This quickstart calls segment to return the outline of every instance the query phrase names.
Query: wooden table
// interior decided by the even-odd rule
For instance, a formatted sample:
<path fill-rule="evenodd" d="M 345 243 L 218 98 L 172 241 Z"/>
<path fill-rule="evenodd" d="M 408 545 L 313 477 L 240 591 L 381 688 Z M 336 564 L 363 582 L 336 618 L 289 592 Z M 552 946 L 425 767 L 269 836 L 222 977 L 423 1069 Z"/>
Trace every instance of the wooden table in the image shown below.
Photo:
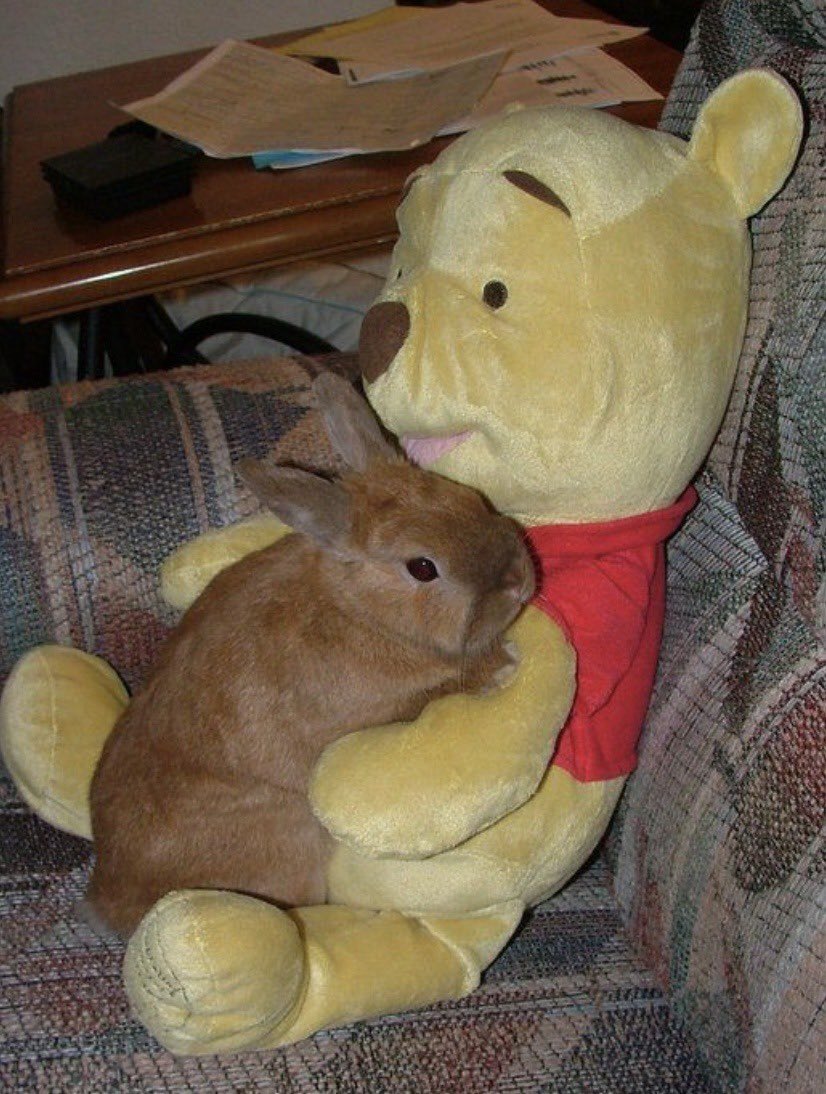
<path fill-rule="evenodd" d="M 267 268 L 302 259 L 358 250 L 392 240 L 396 236 L 395 211 L 404 179 L 418 166 L 433 159 L 448 141 L 441 138 L 411 152 L 356 157 L 292 172 L 255 171 L 248 159 L 229 161 L 203 159 L 198 163 L 191 195 L 108 222 L 95 222 L 80 213 L 58 207 L 39 169 L 40 160 L 99 140 L 129 117 L 114 106 L 154 93 L 205 54 L 201 50 L 20 86 L 10 94 L 5 114 L 3 159 L 2 270 L 0 285 L 0 319 L 28 321 L 60 315 L 244 271 Z M 611 47 L 609 51 L 665 95 L 680 59 L 680 53 L 646 36 Z M 662 103 L 623 104 L 611 111 L 637 124 L 656 126 Z M 579 0 L 547 0 L 547 6 L 557 14 L 612 19 Z M 294 36 L 266 39 L 269 44 Z"/>

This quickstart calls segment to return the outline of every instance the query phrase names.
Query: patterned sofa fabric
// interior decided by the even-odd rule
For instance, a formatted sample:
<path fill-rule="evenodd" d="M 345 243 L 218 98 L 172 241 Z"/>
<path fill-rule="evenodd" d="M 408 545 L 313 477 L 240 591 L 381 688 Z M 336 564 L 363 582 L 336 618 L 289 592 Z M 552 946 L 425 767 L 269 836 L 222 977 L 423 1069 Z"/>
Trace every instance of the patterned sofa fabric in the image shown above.
<path fill-rule="evenodd" d="M 722 1094 L 649 969 L 633 952 L 621 926 L 604 863 L 597 861 L 558 897 L 536 910 L 469 999 L 327 1032 L 285 1049 L 223 1057 L 176 1058 L 156 1043 L 130 1014 L 121 981 L 123 943 L 95 935 L 73 912 L 89 881 L 91 845 L 49 827 L 30 813 L 0 769 L 0 1090 L 46 1092 L 279 1091 L 382 1094 L 513 1094 L 520 1091 L 623 1090 L 654 1094 L 676 1087 L 697 1094 Z M 284 461 L 328 467 L 331 458 L 310 400 L 311 360 L 289 359 L 186 369 L 144 377 L 72 385 L 0 398 L 0 676 L 29 647 L 41 641 L 67 642 L 104 655 L 133 686 L 140 679 L 173 617 L 159 599 L 157 569 L 169 551 L 200 530 L 236 521 L 253 511 L 253 499 L 235 484 L 231 463 L 243 455 L 272 455 Z"/>
<path fill-rule="evenodd" d="M 713 0 L 704 9 L 665 114 L 667 128 L 686 134 L 699 104 L 722 79 L 748 64 L 769 64 L 797 86 L 807 106 L 808 136 L 798 167 L 784 190 L 755 221 L 754 295 L 742 364 L 728 415 L 701 483 L 702 502 L 671 549 L 669 605 L 661 668 L 637 773 L 627 789 L 607 847 L 620 908 L 645 961 L 672 995 L 673 1005 L 624 946 L 599 863 L 536 917 L 495 968 L 480 994 L 461 1004 L 327 1034 L 292 1050 L 226 1062 L 176 1060 L 158 1048 L 128 1016 L 119 984 L 120 950 L 89 935 L 70 911 L 88 873 L 89 846 L 41 826 L 19 802 L 8 779 L 0 778 L 0 1087 L 11 1089 L 314 1089 L 369 1089 L 372 1075 L 393 1076 L 393 1091 L 586 1090 L 819 1091 L 824 1053 L 824 854 L 826 657 L 823 649 L 824 389 L 823 385 L 824 11 L 821 0 Z M 307 391 L 313 362 L 290 360 L 203 368 L 12 395 L 0 400 L 0 684 L 18 655 L 40 641 L 64 641 L 100 653 L 134 686 L 173 619 L 158 597 L 157 567 L 173 548 L 199 531 L 244 518 L 255 505 L 233 480 L 232 462 L 244 453 L 324 465 L 331 455 L 319 438 Z"/>
<path fill-rule="evenodd" d="M 716 1073 L 730 1090 L 821 1090 L 826 1043 L 826 954 L 823 827 L 826 814 L 826 676 L 823 529 L 826 504 L 826 327 L 824 315 L 826 112 L 826 8 L 817 0 L 715 0 L 704 7 L 667 104 L 663 126 L 687 134 L 700 103 L 724 78 L 747 66 L 768 66 L 783 74 L 800 92 L 807 118 L 806 145 L 785 189 L 753 220 L 754 254 L 752 299 L 744 349 L 730 406 L 701 484 L 702 504 L 671 546 L 668 614 L 659 677 L 645 735 L 640 768 L 630 783 L 608 841 L 621 910 L 647 960 L 656 967 Z"/>

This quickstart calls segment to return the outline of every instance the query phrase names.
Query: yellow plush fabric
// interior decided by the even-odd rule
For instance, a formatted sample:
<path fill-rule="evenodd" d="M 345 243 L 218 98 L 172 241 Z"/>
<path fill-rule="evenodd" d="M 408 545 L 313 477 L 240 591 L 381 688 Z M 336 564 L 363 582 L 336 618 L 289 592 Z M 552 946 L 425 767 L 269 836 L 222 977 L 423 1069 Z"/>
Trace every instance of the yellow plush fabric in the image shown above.
<path fill-rule="evenodd" d="M 471 431 L 471 438 L 435 462 L 434 469 L 484 490 L 499 509 L 528 524 L 613 519 L 670 505 L 693 475 L 711 444 L 725 408 L 744 329 L 750 258 L 741 192 L 749 190 L 751 212 L 776 191 L 791 167 L 801 132 L 800 106 L 785 84 L 770 73 L 744 73 L 720 88 L 698 120 L 697 137 L 688 146 L 668 135 L 633 129 L 610 115 L 562 110 L 519 111 L 465 137 L 417 175 L 399 212 L 401 236 L 383 301 L 403 302 L 411 317 L 410 332 L 388 370 L 368 386 L 368 396 L 385 424 L 398 435 L 427 436 Z M 570 216 L 513 186 L 505 174 L 516 170 L 531 175 L 559 195 Z M 494 279 L 507 284 L 507 303 L 494 311 L 484 303 L 484 285 Z M 760 171 L 741 151 L 746 147 L 762 154 Z"/>
<path fill-rule="evenodd" d="M 515 901 L 458 918 L 435 916 L 417 919 L 398 913 L 329 905 L 284 912 L 239 894 L 188 891 L 169 895 L 157 905 L 158 915 L 144 921 L 129 945 L 124 968 L 125 985 L 135 1011 L 171 1051 L 190 1054 L 230 1051 L 251 1045 L 268 1048 L 302 1039 L 319 1028 L 462 996 L 478 985 L 480 971 L 496 957 L 520 920 L 524 907 Z M 162 997 L 154 989 L 160 977 L 165 985 Z M 386 977 L 388 958 L 393 962 L 393 978 Z"/>
<path fill-rule="evenodd" d="M 166 1046 L 180 1052 L 226 1050 L 241 1047 L 252 1039 L 260 1039 L 287 1020 L 305 987 L 304 947 L 297 924 L 275 908 L 242 894 L 191 890 L 168 894 L 157 906 L 158 916 L 141 926 L 128 949 L 124 969 L 125 985 L 137 1015 L 148 1024 L 163 1027 Z M 166 999 L 150 989 L 159 977 L 164 980 Z M 269 1000 L 264 1014 L 259 1005 L 266 994 Z M 202 944 L 205 937 L 211 940 L 208 948 Z M 181 978 L 176 970 L 186 970 Z"/>
<path fill-rule="evenodd" d="M 508 113 L 461 139 L 415 176 L 399 212 L 400 238 L 380 305 L 364 321 L 367 394 L 385 425 L 422 454 L 438 441 L 435 470 L 479 488 L 503 511 L 528 524 L 600 521 L 646 513 L 670 504 L 682 493 L 706 454 L 726 405 L 743 333 L 750 261 L 746 218 L 778 191 L 794 160 L 803 130 L 799 105 L 788 85 L 767 71 L 745 72 L 718 88 L 701 112 L 689 144 L 594 112 L 564 108 Z M 314 807 L 337 838 L 328 868 L 328 906 L 285 912 L 236 893 L 172 893 L 152 909 L 129 944 L 124 975 L 131 1002 L 148 1029 L 174 1051 L 193 1053 L 277 1045 L 335 1024 L 464 994 L 507 941 L 526 906 L 550 896 L 573 875 L 598 843 L 622 790 L 623 779 L 585 783 L 547 761 L 575 689 L 579 665 L 554 622 L 529 609 L 513 631 L 523 659 L 515 679 L 496 696 L 443 700 L 409 725 L 373 727 L 340 742 L 321 759 L 312 788 Z M 55 678 L 49 652 L 24 661 L 11 679 L 1 710 L 4 754 L 25 799 L 46 818 L 84 833 L 84 795 L 106 730 L 126 699 L 92 659 Z M 179 551 L 164 568 L 164 589 L 173 603 L 185 607 L 222 566 L 271 541 L 283 530 L 266 520 L 204 537 Z"/>
<path fill-rule="evenodd" d="M 526 905 L 534 904 L 553 894 L 571 877 L 593 851 L 612 814 L 625 781 L 619 778 L 608 782 L 580 783 L 558 766 L 550 766 L 535 793 L 523 805 L 450 851 L 417 860 L 367 856 L 344 842 L 336 845 L 328 871 L 329 898 L 336 902 L 382 908 L 398 907 L 416 916 L 435 911 L 442 914 L 466 913 L 517 897 Z"/>
<path fill-rule="evenodd" d="M 767 70 L 757 70 L 729 80 L 708 99 L 698 120 L 691 138 L 690 153 L 696 160 L 706 165 L 724 180 L 741 216 L 745 218 L 755 215 L 779 187 L 791 171 L 799 150 L 803 121 L 801 105 L 784 81 Z M 743 125 L 742 120 L 755 112 L 755 104 L 760 104 L 759 124 Z"/>
<path fill-rule="evenodd" d="M 366 855 L 421 859 L 457 845 L 521 805 L 533 794 L 548 766 L 554 743 L 571 704 L 574 678 L 574 655 L 557 626 L 536 609 L 528 609 L 509 633 L 520 650 L 520 669 L 511 684 L 485 697 L 455 695 L 433 702 L 412 725 L 373 727 L 342 738 L 326 751 L 315 771 L 310 793 L 314 811 L 333 835 Z"/>
<path fill-rule="evenodd" d="M 34 648 L 17 663 L 5 686 L 0 704 L 0 749 L 5 764 L 27 804 L 47 822 L 74 835 L 91 838 L 88 797 L 91 778 L 107 736 L 128 701 L 128 692 L 114 671 L 99 658 L 68 647 L 53 645 Z"/>
<path fill-rule="evenodd" d="M 164 599 L 172 606 L 182 611 L 190 606 L 216 574 L 246 555 L 269 546 L 290 530 L 273 515 L 261 515 L 229 528 L 208 532 L 181 547 L 161 568 L 161 588 Z"/>

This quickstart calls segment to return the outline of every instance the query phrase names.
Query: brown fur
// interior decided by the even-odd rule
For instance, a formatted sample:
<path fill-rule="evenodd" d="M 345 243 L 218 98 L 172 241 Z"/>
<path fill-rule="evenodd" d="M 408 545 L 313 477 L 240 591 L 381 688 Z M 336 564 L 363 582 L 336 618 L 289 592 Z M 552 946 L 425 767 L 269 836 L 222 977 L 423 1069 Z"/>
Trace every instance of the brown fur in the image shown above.
<path fill-rule="evenodd" d="M 409 466 L 373 435 L 352 462 L 366 467 L 333 484 L 290 469 L 268 474 L 249 466 L 245 476 L 258 494 L 304 530 L 246 558 L 217 576 L 172 632 L 149 679 L 118 722 L 104 750 L 91 789 L 92 824 L 97 860 L 87 896 L 93 909 L 119 932 L 129 935 L 153 902 L 172 889 L 207 887 L 244 891 L 287 906 L 323 902 L 329 838 L 310 810 L 307 793 L 310 774 L 323 749 L 336 738 L 369 725 L 414 718 L 430 699 L 455 690 L 476 690 L 497 682 L 512 664 L 501 635 L 533 590 L 533 570 L 516 526 L 491 511 L 476 493 Z M 404 562 L 425 555 L 438 563 L 441 578 L 425 585 L 412 580 Z M 328 399 L 343 396 L 337 383 L 328 381 Z M 345 455 L 353 456 L 352 438 L 343 445 Z"/>

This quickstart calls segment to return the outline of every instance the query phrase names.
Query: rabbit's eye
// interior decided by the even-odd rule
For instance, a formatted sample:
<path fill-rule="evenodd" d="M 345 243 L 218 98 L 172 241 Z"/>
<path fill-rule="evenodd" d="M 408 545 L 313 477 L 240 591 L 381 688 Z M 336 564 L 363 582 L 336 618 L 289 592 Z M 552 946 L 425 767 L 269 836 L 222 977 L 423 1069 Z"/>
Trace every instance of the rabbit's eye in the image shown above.
<path fill-rule="evenodd" d="M 439 573 L 435 564 L 431 559 L 424 557 L 419 557 L 407 561 L 406 566 L 407 570 L 415 580 L 425 583 L 430 582 L 439 577 Z"/>
<path fill-rule="evenodd" d="M 483 291 L 483 300 L 486 305 L 494 310 L 501 308 L 506 303 L 508 296 L 507 286 L 501 280 L 491 280 L 485 284 Z"/>

